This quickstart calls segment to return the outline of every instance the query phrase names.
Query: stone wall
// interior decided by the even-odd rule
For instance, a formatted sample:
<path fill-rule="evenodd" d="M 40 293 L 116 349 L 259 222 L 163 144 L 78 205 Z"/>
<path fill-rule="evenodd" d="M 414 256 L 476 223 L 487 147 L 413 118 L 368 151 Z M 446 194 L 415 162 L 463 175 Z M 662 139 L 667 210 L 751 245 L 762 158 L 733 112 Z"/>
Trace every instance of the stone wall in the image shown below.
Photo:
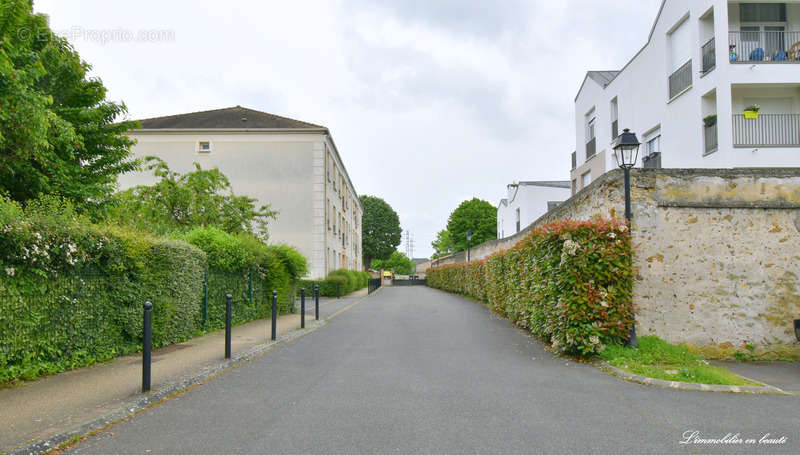
<path fill-rule="evenodd" d="M 800 350 L 793 331 L 793 320 L 800 317 L 800 168 L 784 169 L 635 169 L 632 176 L 632 231 L 634 250 L 634 303 L 637 309 L 637 329 L 640 334 L 655 334 L 671 342 L 681 342 L 700 347 L 714 355 L 728 355 L 749 345 L 756 346 L 756 353 L 779 351 L 788 356 L 797 356 Z M 619 218 L 624 217 L 624 200 L 621 170 L 606 174 L 531 225 L 553 222 L 564 218 L 587 219 L 592 217 Z M 482 258 L 514 244 L 530 230 L 526 229 L 512 240 L 489 242 L 474 249 L 473 258 Z"/>

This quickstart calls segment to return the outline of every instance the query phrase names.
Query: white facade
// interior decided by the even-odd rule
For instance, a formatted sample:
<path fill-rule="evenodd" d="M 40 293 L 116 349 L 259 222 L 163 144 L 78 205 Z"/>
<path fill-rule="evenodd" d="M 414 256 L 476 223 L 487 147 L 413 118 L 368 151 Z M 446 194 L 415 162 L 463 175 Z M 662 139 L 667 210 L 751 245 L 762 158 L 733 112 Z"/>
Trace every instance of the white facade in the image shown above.
<path fill-rule="evenodd" d="M 135 157 L 157 156 L 164 160 L 172 170 L 183 173 L 191 171 L 196 161 L 205 169 L 217 168 L 228 177 L 235 193 L 256 198 L 259 205 L 268 204 L 279 213 L 276 220 L 269 222 L 270 243 L 277 244 L 283 243 L 296 247 L 309 261 L 310 279 L 324 278 L 330 270 L 342 268 L 361 270 L 361 223 L 363 209 L 333 141 L 326 128 L 299 131 L 255 129 L 138 129 L 127 134 L 138 141 L 132 150 Z M 155 179 L 148 171 L 121 175 L 118 181 L 121 189 L 154 183 Z"/>
<path fill-rule="evenodd" d="M 513 235 L 530 225 L 534 221 L 546 213 L 552 204 L 562 202 L 570 197 L 570 183 L 565 181 L 545 182 L 534 182 L 511 183 L 507 187 L 507 197 L 501 200 L 497 209 L 497 238 L 502 239 Z"/>
<path fill-rule="evenodd" d="M 618 133 L 628 127 L 642 142 L 637 165 L 648 167 L 683 168 L 800 167 L 800 0 L 780 3 L 731 2 L 724 0 L 664 0 L 647 43 L 620 72 L 589 72 L 575 100 L 576 149 L 571 177 L 574 192 L 606 172 L 617 167 L 611 148 L 615 119 Z M 742 112 L 753 103 L 761 106 L 758 119 L 745 119 Z M 705 126 L 704 118 L 716 114 L 716 124 Z M 729 45 L 734 45 L 735 56 L 729 53 Z"/>

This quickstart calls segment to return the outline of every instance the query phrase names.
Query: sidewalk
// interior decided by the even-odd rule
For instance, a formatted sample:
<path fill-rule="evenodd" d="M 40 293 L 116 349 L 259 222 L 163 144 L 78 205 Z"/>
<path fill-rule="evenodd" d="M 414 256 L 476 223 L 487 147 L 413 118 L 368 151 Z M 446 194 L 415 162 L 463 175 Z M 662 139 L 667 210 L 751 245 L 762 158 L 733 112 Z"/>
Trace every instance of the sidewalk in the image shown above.
<path fill-rule="evenodd" d="M 24 443 L 39 439 L 115 409 L 126 399 L 141 392 L 141 354 L 118 357 L 113 361 L 45 377 L 19 387 L 0 389 L 0 453 Z M 224 329 L 190 340 L 153 351 L 152 366 L 152 389 L 156 390 L 163 384 L 188 378 L 207 368 L 224 361 Z M 257 320 L 233 328 L 232 341 L 232 356 L 269 341 L 270 320 Z M 341 298 L 320 298 L 320 319 L 331 317 L 348 305 L 356 302 L 367 295 L 366 288 Z M 277 328 L 278 336 L 300 327 L 300 314 L 279 316 Z M 314 322 L 314 300 L 306 298 L 306 325 Z"/>

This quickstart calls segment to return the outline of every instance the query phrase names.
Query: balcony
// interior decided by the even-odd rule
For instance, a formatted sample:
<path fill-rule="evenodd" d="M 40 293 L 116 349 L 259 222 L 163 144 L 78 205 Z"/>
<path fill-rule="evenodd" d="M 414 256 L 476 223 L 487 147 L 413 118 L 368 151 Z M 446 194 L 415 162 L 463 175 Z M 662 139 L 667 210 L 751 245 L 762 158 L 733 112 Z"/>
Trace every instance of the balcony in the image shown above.
<path fill-rule="evenodd" d="M 596 138 L 592 138 L 586 145 L 586 160 L 587 160 L 596 154 Z"/>
<path fill-rule="evenodd" d="M 759 63 L 794 64 L 800 63 L 800 32 L 794 31 L 761 31 L 743 31 L 729 32 L 729 60 L 733 63 Z"/>
<path fill-rule="evenodd" d="M 643 168 L 648 168 L 661 169 L 661 152 L 656 152 L 650 154 L 643 157 Z"/>
<path fill-rule="evenodd" d="M 708 154 L 712 153 L 718 149 L 718 133 L 717 124 L 715 120 L 714 123 L 710 125 L 704 125 L 704 154 Z"/>
<path fill-rule="evenodd" d="M 795 147 L 800 146 L 800 114 L 761 114 L 755 119 L 745 119 L 743 114 L 734 114 L 733 119 L 733 147 Z"/>
<path fill-rule="evenodd" d="M 682 66 L 669 76 L 669 99 L 672 99 L 687 89 L 692 85 L 692 63 L 690 59 Z"/>
<path fill-rule="evenodd" d="M 715 68 L 716 61 L 715 50 L 715 39 L 711 38 L 707 43 L 702 46 L 702 73 L 707 74 Z"/>

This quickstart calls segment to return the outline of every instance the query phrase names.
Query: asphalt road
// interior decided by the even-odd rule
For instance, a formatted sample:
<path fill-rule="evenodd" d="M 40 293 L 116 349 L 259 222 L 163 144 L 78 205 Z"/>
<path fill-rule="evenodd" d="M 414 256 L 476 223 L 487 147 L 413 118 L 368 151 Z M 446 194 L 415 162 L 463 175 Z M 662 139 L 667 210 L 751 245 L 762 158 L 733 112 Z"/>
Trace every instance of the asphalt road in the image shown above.
<path fill-rule="evenodd" d="M 800 453 L 800 397 L 742 395 L 668 390 L 623 382 L 588 365 L 553 357 L 537 341 L 472 301 L 423 287 L 384 288 L 331 321 L 329 325 L 93 437 L 67 452 L 77 454 L 124 454 L 401 453 L 611 453 Z M 684 436 L 696 431 L 699 438 L 723 438 L 728 433 L 740 435 L 742 443 L 718 444 L 680 444 Z M 769 432 L 768 438 L 788 437 L 784 445 L 747 444 L 744 439 L 760 439 Z"/>

